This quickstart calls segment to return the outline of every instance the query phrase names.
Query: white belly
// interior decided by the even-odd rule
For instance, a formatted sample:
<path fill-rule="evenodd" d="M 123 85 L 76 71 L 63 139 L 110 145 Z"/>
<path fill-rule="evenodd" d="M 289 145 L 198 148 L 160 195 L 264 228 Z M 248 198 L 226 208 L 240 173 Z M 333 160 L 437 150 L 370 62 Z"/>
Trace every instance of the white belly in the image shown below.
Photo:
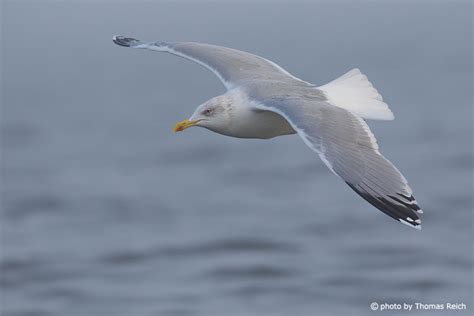
<path fill-rule="evenodd" d="M 239 112 L 239 115 L 233 118 L 231 125 L 223 134 L 230 136 L 241 138 L 248 138 L 267 139 L 282 135 L 295 134 L 295 130 L 290 125 L 283 117 L 273 112 L 267 111 L 256 111 L 247 108 L 246 111 Z"/>
<path fill-rule="evenodd" d="M 239 89 L 235 89 L 228 92 L 224 95 L 224 100 L 218 101 L 225 106 L 225 111 L 220 119 L 219 124 L 208 124 L 202 126 L 220 134 L 240 138 L 248 138 L 267 139 L 282 135 L 295 134 L 296 132 L 284 118 L 278 114 L 270 111 L 262 110 L 258 110 L 258 104 L 254 104 L 253 101 L 249 101 L 246 94 Z"/>

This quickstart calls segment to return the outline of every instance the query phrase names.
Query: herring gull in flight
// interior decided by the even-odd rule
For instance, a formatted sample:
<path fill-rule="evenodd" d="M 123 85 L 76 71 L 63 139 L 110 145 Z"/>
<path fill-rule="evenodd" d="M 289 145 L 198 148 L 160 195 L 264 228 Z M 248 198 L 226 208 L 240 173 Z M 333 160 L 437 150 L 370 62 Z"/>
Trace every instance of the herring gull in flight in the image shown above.
<path fill-rule="evenodd" d="M 405 178 L 394 165 L 381 154 L 375 138 L 364 119 L 383 120 L 394 120 L 393 114 L 381 96 L 364 75 L 358 69 L 354 69 L 340 77 L 322 86 L 317 86 L 297 78 L 273 62 L 257 55 L 229 48 L 201 43 L 189 42 L 155 42 L 145 43 L 135 39 L 114 35 L 113 42 L 121 46 L 170 53 L 193 61 L 212 71 L 223 83 L 228 92 L 211 99 L 198 106 L 190 118 L 175 124 L 175 132 L 194 126 L 204 127 L 217 133 L 233 137 L 267 139 L 278 136 L 297 133 L 310 148 L 315 151 L 330 170 L 345 181 L 354 191 L 371 204 L 386 214 L 402 223 L 421 230 L 421 222 L 418 214 L 422 213 Z"/>

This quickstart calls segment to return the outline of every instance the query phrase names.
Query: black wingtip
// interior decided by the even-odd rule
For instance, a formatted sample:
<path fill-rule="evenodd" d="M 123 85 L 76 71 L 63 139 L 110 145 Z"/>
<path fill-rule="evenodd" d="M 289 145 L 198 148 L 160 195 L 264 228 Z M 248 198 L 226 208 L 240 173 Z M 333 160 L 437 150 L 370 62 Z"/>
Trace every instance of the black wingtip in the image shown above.
<path fill-rule="evenodd" d="M 113 36 L 113 42 L 118 45 L 120 46 L 127 47 L 131 47 L 136 45 L 140 43 L 140 41 L 136 39 L 132 38 L 122 37 L 124 36 L 119 36 L 115 35 L 117 36 Z"/>
<path fill-rule="evenodd" d="M 349 186 L 364 199 L 384 213 L 406 225 L 416 229 L 421 230 L 421 221 L 418 215 L 422 213 L 413 196 L 406 196 L 399 193 L 400 199 L 389 195 L 385 197 L 371 195 L 363 188 L 352 184 L 346 181 Z"/>

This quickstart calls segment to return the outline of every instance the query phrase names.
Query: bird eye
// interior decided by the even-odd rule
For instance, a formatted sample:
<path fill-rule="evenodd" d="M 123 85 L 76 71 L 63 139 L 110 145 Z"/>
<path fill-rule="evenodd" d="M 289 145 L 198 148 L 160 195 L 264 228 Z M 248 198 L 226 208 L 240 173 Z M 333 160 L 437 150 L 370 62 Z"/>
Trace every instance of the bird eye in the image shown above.
<path fill-rule="evenodd" d="M 212 115 L 213 111 L 213 109 L 209 108 L 207 109 L 202 113 L 207 116 L 208 116 Z"/>

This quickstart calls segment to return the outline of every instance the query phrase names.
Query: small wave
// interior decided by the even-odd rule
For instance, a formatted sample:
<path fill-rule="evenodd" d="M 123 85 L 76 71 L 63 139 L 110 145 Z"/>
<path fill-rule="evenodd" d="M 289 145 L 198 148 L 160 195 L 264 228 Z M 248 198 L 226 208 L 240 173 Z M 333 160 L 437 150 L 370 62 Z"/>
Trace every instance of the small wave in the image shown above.
<path fill-rule="evenodd" d="M 297 272 L 293 270 L 281 267 L 266 265 L 256 265 L 252 266 L 246 266 L 242 267 L 238 266 L 231 266 L 216 268 L 204 274 L 207 277 L 222 279 L 243 279 L 241 278 L 253 279 L 257 278 L 264 279 L 268 279 L 289 277 L 293 276 L 297 274 Z"/>
<path fill-rule="evenodd" d="M 118 252 L 104 256 L 100 260 L 107 263 L 120 264 L 125 264 L 159 258 L 170 257 L 193 257 L 219 255 L 233 253 L 260 252 L 283 253 L 293 253 L 298 251 L 297 246 L 292 244 L 273 241 L 260 239 L 228 239 L 226 240 L 214 241 L 188 245 L 182 245 L 168 246 L 139 251 L 133 250 Z"/>

